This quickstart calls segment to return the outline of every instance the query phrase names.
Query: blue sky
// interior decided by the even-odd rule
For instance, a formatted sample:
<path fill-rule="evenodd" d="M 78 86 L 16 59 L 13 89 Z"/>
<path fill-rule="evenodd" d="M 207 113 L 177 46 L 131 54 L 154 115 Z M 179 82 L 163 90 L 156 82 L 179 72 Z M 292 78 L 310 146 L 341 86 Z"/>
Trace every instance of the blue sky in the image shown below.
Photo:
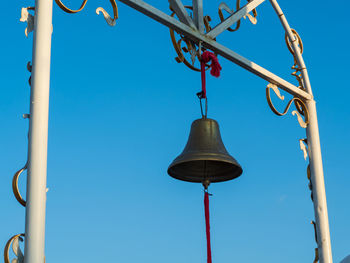
<path fill-rule="evenodd" d="M 198 101 L 195 95 L 200 89 L 200 74 L 175 61 L 176 54 L 171 44 L 168 29 L 118 1 L 119 19 L 115 27 L 109 27 L 101 16 L 95 15 L 95 9 L 101 5 L 111 12 L 109 1 L 89 1 L 83 12 L 73 15 L 66 14 L 54 4 L 52 46 L 48 164 L 48 181 L 46 235 L 46 262 L 140 262 L 197 263 L 206 261 L 203 194 L 201 185 L 177 181 L 167 175 L 167 167 L 185 146 L 192 121 L 200 117 Z M 311 221 L 314 217 L 306 173 L 307 164 L 299 147 L 299 139 L 305 138 L 305 132 L 291 113 L 279 118 L 271 112 L 265 98 L 266 82 L 223 58 L 218 57 L 223 69 L 220 78 L 207 77 L 208 116 L 218 121 L 225 146 L 243 167 L 243 176 L 233 181 L 210 185 L 211 226 L 213 262 L 312 262 L 316 245 Z M 349 43 L 347 11 L 350 5 L 347 1 L 337 1 L 340 8 L 335 11 L 329 1 L 297 1 L 279 1 L 292 28 L 297 30 L 304 42 L 304 55 L 317 105 L 326 187 L 334 262 L 339 262 L 350 253 L 350 196 L 349 157 L 350 111 L 348 106 L 349 88 L 348 79 Z M 27 40 L 24 34 L 25 24 L 19 22 L 21 7 L 34 4 L 22 1 L 7 1 L 2 14 L 2 94 L 0 98 L 0 115 L 3 125 L 0 131 L 0 197 L 3 214 L 0 220 L 0 243 L 4 246 L 10 236 L 24 231 L 24 208 L 17 203 L 11 191 L 12 175 L 26 163 L 28 121 L 20 117 L 29 110 L 29 93 L 27 63 L 31 59 L 32 33 Z M 290 76 L 293 59 L 284 42 L 284 33 L 277 17 L 268 1 L 258 8 L 258 24 L 253 26 L 248 20 L 243 20 L 240 30 L 234 33 L 226 32 L 218 37 L 217 41 L 295 84 L 295 79 Z M 212 27 L 220 21 L 216 10 L 221 1 L 204 1 L 206 13 L 212 17 Z M 167 1 L 146 1 L 170 14 Z M 21 191 L 25 194 L 25 174 L 20 180 Z M 80 7 L 80 1 L 66 2 L 73 8 Z M 280 109 L 285 105 L 274 100 Z M 233 7 L 235 2 L 226 2 Z"/>

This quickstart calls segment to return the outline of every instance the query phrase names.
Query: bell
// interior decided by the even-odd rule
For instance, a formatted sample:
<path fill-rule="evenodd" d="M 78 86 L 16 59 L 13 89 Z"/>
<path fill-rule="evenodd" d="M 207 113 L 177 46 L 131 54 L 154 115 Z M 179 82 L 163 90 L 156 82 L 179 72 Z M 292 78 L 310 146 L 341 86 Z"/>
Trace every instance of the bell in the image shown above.
<path fill-rule="evenodd" d="M 188 141 L 183 151 L 170 165 L 167 172 L 171 176 L 176 179 L 191 182 L 196 182 L 203 183 L 203 185 L 207 186 L 212 182 L 220 182 L 230 180 L 239 177 L 242 173 L 242 168 L 238 163 L 227 151 L 222 141 L 218 124 L 215 120 L 204 117 L 196 120 L 192 124 Z"/>

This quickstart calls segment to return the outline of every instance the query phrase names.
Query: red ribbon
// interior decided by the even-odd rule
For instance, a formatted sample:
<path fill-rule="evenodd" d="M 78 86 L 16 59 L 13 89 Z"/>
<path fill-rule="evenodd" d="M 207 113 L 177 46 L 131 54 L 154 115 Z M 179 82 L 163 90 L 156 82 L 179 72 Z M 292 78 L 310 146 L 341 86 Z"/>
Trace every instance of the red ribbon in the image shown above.
<path fill-rule="evenodd" d="M 206 229 L 207 248 L 207 263 L 212 263 L 211 251 L 210 234 L 210 230 L 209 213 L 209 196 L 208 192 L 205 191 L 204 200 L 205 213 Z"/>
<path fill-rule="evenodd" d="M 206 98 L 206 83 L 205 70 L 206 62 L 207 64 L 210 60 L 212 61 L 211 66 L 210 64 L 211 69 L 210 73 L 215 77 L 219 77 L 220 76 L 220 72 L 222 68 L 218 61 L 218 60 L 215 54 L 211 52 L 207 51 L 206 51 L 202 54 L 201 59 L 201 70 L 202 90 L 202 98 Z"/>

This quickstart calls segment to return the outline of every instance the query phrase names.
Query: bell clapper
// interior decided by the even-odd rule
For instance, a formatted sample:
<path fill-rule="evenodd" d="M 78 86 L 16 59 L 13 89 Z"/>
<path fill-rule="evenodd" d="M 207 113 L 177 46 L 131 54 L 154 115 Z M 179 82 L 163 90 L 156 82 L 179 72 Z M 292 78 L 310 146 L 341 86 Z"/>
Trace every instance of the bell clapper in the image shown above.
<path fill-rule="evenodd" d="M 210 182 L 207 178 L 206 180 L 202 182 L 203 185 L 205 189 L 205 191 L 208 191 L 208 188 L 210 184 Z"/>

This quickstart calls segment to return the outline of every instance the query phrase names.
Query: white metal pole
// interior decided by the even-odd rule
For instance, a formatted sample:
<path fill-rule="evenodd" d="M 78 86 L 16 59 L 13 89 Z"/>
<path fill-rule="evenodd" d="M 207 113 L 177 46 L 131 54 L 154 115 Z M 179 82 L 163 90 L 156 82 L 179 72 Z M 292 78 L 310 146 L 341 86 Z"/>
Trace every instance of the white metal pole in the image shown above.
<path fill-rule="evenodd" d="M 307 136 L 312 186 L 314 209 L 316 224 L 317 238 L 320 263 L 332 263 L 332 256 L 330 236 L 328 216 L 323 169 L 320 142 L 315 100 L 311 99 L 305 101 L 309 112 L 309 123 L 306 130 Z M 294 53 L 302 75 L 303 83 L 307 92 L 312 96 L 312 91 L 306 67 L 295 38 L 283 13 L 276 0 L 270 0 L 270 1 L 279 17 L 284 28 L 291 42 Z"/>
<path fill-rule="evenodd" d="M 45 217 L 46 195 L 47 152 L 48 124 L 49 94 L 50 72 L 51 38 L 52 30 L 52 0 L 36 0 L 35 5 L 33 52 L 32 82 L 30 104 L 30 115 L 29 138 L 27 182 L 26 207 L 25 242 L 24 263 L 44 263 L 45 258 L 44 254 L 45 242 Z"/>
<path fill-rule="evenodd" d="M 314 207 L 319 253 L 320 263 L 332 263 L 332 255 L 329 226 L 327 206 L 322 160 L 320 142 L 318 124 L 317 118 L 316 105 L 314 99 L 306 102 L 309 113 L 309 124 L 307 128 L 307 135 L 309 154 L 311 177 Z"/>

